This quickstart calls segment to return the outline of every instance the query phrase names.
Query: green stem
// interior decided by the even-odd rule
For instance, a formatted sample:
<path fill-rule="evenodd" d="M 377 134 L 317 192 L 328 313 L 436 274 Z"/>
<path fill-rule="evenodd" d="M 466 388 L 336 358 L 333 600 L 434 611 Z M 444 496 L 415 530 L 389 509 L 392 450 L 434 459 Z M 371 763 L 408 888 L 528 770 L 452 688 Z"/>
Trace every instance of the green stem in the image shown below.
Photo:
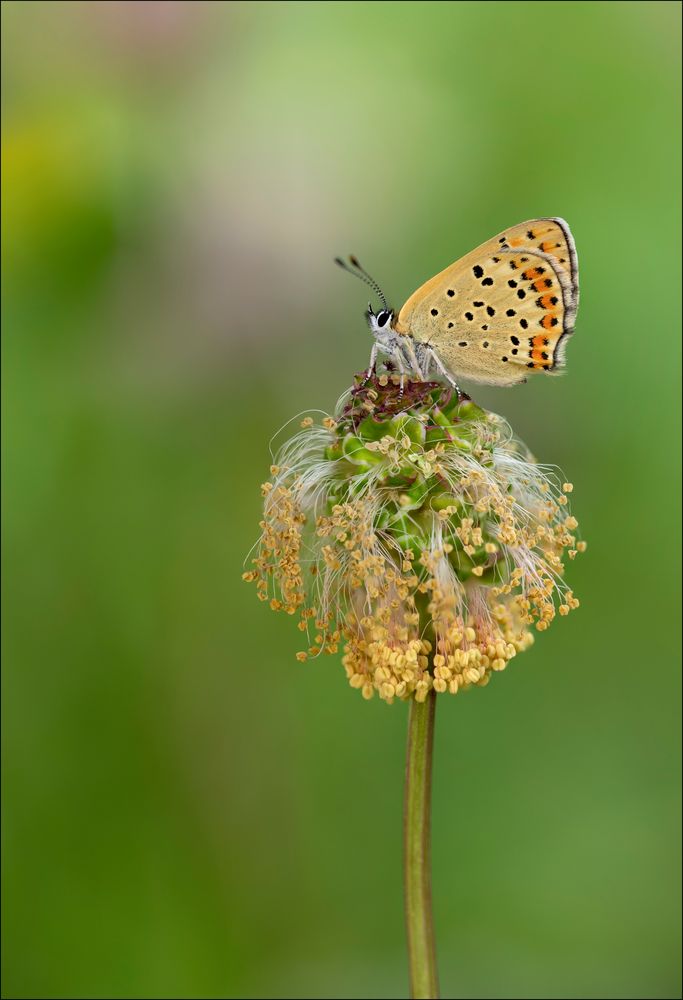
<path fill-rule="evenodd" d="M 412 1000 L 437 1000 L 439 994 L 432 912 L 431 888 L 430 833 L 432 757 L 436 693 L 431 689 L 425 702 L 421 703 L 412 700 L 410 704 L 406 768 L 404 812 L 404 868 L 405 904 L 411 992 Z"/>

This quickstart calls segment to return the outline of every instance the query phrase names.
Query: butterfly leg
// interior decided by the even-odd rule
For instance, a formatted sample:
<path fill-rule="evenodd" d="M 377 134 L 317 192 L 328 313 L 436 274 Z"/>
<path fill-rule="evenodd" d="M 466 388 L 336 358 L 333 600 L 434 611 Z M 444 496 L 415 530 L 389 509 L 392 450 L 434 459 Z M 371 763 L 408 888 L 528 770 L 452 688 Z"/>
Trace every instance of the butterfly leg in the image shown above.
<path fill-rule="evenodd" d="M 399 400 L 402 399 L 404 392 L 406 369 L 402 352 L 397 346 L 391 353 L 391 357 L 395 362 L 400 373 L 400 377 Z"/>
<path fill-rule="evenodd" d="M 427 347 L 427 353 L 431 361 L 448 382 L 456 391 L 458 395 L 458 401 L 464 395 L 451 373 L 444 366 L 435 350 L 431 347 Z"/>
<path fill-rule="evenodd" d="M 411 365 L 414 371 L 420 380 L 424 381 L 425 376 L 420 366 L 412 340 L 410 337 L 405 337 L 405 350 Z"/>
<path fill-rule="evenodd" d="M 434 367 L 434 359 L 430 349 L 425 349 L 424 345 L 418 344 L 417 351 L 419 360 L 424 380 L 428 380 L 431 373 Z"/>
<path fill-rule="evenodd" d="M 375 341 L 372 346 L 369 364 L 365 375 L 364 384 L 367 383 L 375 371 L 378 349 L 378 345 Z"/>

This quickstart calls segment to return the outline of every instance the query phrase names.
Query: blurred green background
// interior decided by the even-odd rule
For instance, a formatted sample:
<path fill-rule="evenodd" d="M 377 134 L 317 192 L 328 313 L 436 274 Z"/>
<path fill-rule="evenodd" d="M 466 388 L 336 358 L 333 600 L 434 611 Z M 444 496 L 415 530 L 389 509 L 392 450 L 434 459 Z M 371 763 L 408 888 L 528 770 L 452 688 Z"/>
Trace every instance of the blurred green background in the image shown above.
<path fill-rule="evenodd" d="M 334 254 L 355 251 L 398 306 L 422 281 L 505 226 L 536 216 L 561 214 L 574 228 L 581 263 L 582 302 L 567 375 L 507 390 L 477 389 L 476 400 L 507 416 L 541 461 L 558 463 L 575 485 L 573 504 L 590 550 L 569 569 L 582 609 L 554 627 L 485 690 L 438 702 L 434 797 L 434 894 L 444 997 L 679 997 L 679 560 L 678 517 L 680 9 L 679 3 L 66 3 L 2 4 L 4 61 L 4 997 L 402 997 L 407 991 L 401 884 L 401 816 L 406 707 L 363 702 L 334 659 L 300 665 L 294 622 L 271 613 L 240 580 L 244 556 L 257 536 L 270 435 L 301 408 L 329 409 L 370 355 L 363 289 L 332 266 Z"/>

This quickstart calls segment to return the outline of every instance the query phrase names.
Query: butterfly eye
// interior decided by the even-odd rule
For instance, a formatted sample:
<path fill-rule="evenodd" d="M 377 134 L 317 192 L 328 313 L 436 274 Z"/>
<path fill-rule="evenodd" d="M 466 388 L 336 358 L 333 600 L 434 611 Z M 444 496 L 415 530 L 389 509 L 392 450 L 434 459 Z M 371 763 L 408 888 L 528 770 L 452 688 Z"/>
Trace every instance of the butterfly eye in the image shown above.
<path fill-rule="evenodd" d="M 390 319 L 391 313 L 385 310 L 383 310 L 378 313 L 377 318 L 377 326 L 381 327 L 385 326 L 389 319 Z"/>

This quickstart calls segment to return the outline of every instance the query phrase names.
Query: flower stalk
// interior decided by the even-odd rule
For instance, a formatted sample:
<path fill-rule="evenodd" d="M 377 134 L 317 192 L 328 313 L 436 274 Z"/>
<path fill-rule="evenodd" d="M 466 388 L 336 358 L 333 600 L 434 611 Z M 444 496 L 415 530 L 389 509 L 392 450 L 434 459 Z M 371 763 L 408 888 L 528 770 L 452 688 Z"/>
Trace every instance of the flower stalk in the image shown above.
<path fill-rule="evenodd" d="M 449 387 L 388 372 L 358 375 L 332 414 L 317 422 L 306 415 L 298 431 L 274 454 L 270 479 L 262 485 L 264 507 L 260 541 L 244 579 L 256 585 L 257 596 L 274 610 L 295 617 L 304 647 L 295 654 L 300 663 L 339 653 L 350 686 L 367 699 L 377 696 L 385 703 L 409 702 L 404 815 L 404 863 L 405 905 L 411 991 L 414 1000 L 439 997 L 431 897 L 430 826 L 433 737 L 436 699 L 484 687 L 554 621 L 580 605 L 564 578 L 567 562 L 586 549 L 568 505 L 573 484 L 562 481 L 553 467 L 539 464 L 505 421 Z"/>
<path fill-rule="evenodd" d="M 410 703 L 406 763 L 404 812 L 404 876 L 405 908 L 411 997 L 415 1000 L 435 1000 L 439 995 L 432 907 L 431 880 L 431 800 L 432 766 L 436 692 L 432 689 L 424 702 L 414 700 Z"/>

